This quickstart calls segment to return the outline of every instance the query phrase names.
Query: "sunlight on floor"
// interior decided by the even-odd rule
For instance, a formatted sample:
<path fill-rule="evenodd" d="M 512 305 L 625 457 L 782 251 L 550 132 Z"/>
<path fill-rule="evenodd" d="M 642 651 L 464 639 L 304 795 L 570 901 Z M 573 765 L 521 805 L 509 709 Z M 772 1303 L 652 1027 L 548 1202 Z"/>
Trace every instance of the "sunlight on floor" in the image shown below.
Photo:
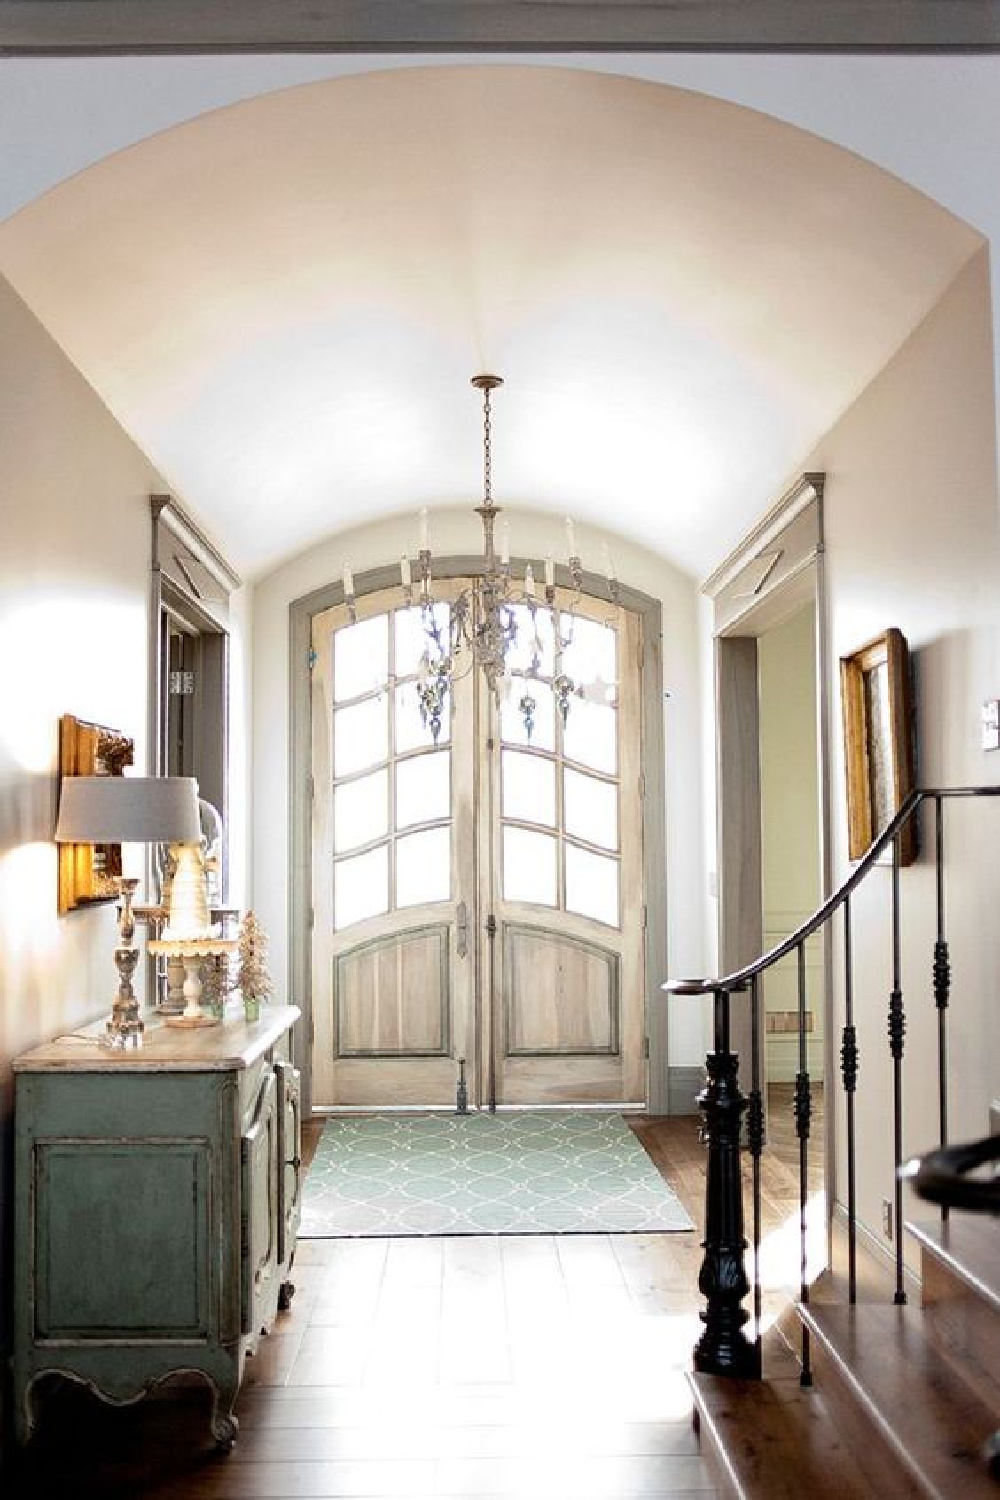
<path fill-rule="evenodd" d="M 787 1217 L 780 1225 L 763 1236 L 760 1249 L 760 1280 L 763 1293 L 781 1294 L 768 1298 L 768 1305 L 762 1320 L 762 1332 L 771 1327 L 785 1302 L 798 1298 L 802 1279 L 802 1256 L 799 1212 Z M 806 1212 L 806 1282 L 811 1285 L 828 1265 L 826 1194 L 823 1189 L 808 1197 Z M 748 1275 L 753 1276 L 752 1255 L 748 1251 Z"/>

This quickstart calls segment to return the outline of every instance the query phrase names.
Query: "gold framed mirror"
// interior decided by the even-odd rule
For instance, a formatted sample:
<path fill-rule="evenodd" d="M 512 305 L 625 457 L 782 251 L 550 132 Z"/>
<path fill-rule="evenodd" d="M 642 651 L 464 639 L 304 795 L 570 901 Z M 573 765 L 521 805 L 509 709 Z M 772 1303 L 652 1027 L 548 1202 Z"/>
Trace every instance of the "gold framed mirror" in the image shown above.
<path fill-rule="evenodd" d="M 60 844 L 58 848 L 58 912 L 62 914 L 79 907 L 118 899 L 119 891 L 116 881 L 122 873 L 121 845 Z M 65 714 L 60 718 L 59 739 L 59 778 L 74 776 L 122 775 L 125 767 L 134 762 L 134 741 L 117 730 Z"/>

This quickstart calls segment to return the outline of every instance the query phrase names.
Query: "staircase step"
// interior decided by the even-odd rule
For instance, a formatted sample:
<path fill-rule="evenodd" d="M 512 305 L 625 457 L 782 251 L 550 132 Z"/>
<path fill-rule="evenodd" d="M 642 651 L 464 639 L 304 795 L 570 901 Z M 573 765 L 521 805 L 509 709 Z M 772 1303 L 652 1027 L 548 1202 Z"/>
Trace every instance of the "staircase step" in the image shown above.
<path fill-rule="evenodd" d="M 720 1495 L 725 1500 L 836 1500 L 873 1500 L 880 1491 L 869 1486 L 859 1471 L 858 1460 L 832 1422 L 817 1391 L 801 1389 L 797 1376 L 782 1380 L 748 1381 L 698 1374 L 689 1374 L 702 1450 Z"/>
<path fill-rule="evenodd" d="M 971 1295 L 1000 1315 L 1000 1224 L 990 1216 L 953 1212 L 947 1222 L 908 1222 L 905 1229 L 921 1247 L 923 1303 L 936 1302 L 951 1294 Z"/>
<path fill-rule="evenodd" d="M 948 1223 L 907 1224 L 907 1230 L 921 1247 L 921 1298 L 928 1334 L 984 1402 L 1000 1415 L 1000 1226 L 991 1218 L 953 1213 Z"/>
<path fill-rule="evenodd" d="M 898 1479 L 890 1494 L 917 1494 L 932 1500 L 975 1500 L 1000 1494 L 982 1455 L 982 1446 L 998 1426 L 1000 1411 L 983 1400 L 935 1345 L 921 1308 L 909 1306 L 800 1306 L 799 1315 L 811 1335 L 815 1383 L 836 1413 L 836 1420 L 859 1452 L 864 1451 L 866 1469 L 884 1468 L 887 1458 Z"/>

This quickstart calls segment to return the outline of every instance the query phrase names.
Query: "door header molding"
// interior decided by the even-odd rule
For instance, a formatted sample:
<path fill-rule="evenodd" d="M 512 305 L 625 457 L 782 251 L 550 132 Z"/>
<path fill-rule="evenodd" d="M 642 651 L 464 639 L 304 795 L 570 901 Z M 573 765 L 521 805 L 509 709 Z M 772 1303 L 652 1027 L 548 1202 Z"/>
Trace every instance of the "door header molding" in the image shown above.
<path fill-rule="evenodd" d="M 801 476 L 702 585 L 702 592 L 713 601 L 713 631 L 715 635 L 758 635 L 814 595 L 813 565 L 823 551 L 823 503 L 825 476 L 820 473 L 806 473 Z"/>

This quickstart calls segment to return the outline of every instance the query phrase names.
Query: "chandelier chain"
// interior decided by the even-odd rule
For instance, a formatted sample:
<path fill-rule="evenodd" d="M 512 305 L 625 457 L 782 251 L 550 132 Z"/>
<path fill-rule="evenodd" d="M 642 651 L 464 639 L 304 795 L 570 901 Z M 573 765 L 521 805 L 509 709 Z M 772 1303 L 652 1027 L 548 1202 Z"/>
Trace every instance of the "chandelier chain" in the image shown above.
<path fill-rule="evenodd" d="M 491 394 L 488 386 L 484 390 L 484 505 L 492 506 L 491 489 L 492 449 L 491 416 Z"/>

